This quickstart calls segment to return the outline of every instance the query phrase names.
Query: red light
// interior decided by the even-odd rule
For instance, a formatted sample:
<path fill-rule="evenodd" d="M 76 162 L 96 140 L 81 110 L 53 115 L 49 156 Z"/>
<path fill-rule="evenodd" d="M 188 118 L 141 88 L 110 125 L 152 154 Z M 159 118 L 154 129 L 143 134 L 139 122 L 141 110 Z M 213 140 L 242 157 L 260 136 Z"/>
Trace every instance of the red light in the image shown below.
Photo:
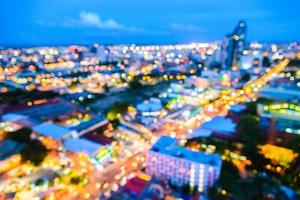
<path fill-rule="evenodd" d="M 185 62 L 183 63 L 189 62 L 189 58 L 188 57 L 184 57 L 183 59 L 182 57 L 182 62 Z"/>

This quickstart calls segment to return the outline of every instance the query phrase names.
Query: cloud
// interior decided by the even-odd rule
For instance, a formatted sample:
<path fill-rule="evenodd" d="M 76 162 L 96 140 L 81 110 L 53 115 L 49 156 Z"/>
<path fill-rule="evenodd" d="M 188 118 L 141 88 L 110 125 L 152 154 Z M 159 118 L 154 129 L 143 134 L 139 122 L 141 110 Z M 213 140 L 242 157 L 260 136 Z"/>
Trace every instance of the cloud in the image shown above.
<path fill-rule="evenodd" d="M 35 22 L 39 25 L 50 28 L 58 28 L 56 27 L 65 28 L 79 29 L 86 30 L 90 30 L 89 34 L 97 35 L 99 33 L 98 29 L 105 31 L 106 36 L 107 34 L 114 35 L 118 34 L 145 35 L 165 35 L 169 33 L 167 31 L 159 30 L 152 30 L 141 27 L 131 26 L 124 25 L 111 18 L 104 21 L 97 13 L 86 11 L 82 11 L 75 17 L 65 16 L 58 22 L 49 21 L 44 19 L 40 19 Z"/>
<path fill-rule="evenodd" d="M 125 33 L 132 34 L 141 34 L 158 35 L 165 34 L 165 32 L 156 30 L 156 31 L 146 29 L 141 27 L 131 26 L 126 26 L 119 23 L 113 19 L 103 20 L 102 20 L 98 14 L 92 12 L 82 11 L 79 14 L 78 18 L 66 18 L 63 23 L 64 28 L 65 27 L 87 27 L 106 30 L 109 31 L 117 31 L 121 33 L 121 34 Z"/>
<path fill-rule="evenodd" d="M 204 31 L 204 29 L 200 27 L 194 25 L 188 24 L 175 23 L 171 23 L 170 26 L 171 29 L 175 31 L 181 31 L 196 32 L 200 32 Z"/>
<path fill-rule="evenodd" d="M 96 14 L 95 13 L 82 11 L 81 13 L 80 11 L 80 20 L 83 24 L 92 26 L 105 29 L 119 29 L 124 27 L 115 21 L 116 20 L 110 19 L 106 21 L 102 21 L 100 17 Z"/>
<path fill-rule="evenodd" d="M 70 27 L 87 27 L 103 29 L 107 29 L 111 30 L 118 29 L 122 29 L 124 26 L 115 21 L 114 19 L 102 20 L 98 14 L 92 12 L 82 11 L 78 14 L 80 15 L 76 18 L 72 18 L 68 17 L 63 21 L 63 26 Z"/>

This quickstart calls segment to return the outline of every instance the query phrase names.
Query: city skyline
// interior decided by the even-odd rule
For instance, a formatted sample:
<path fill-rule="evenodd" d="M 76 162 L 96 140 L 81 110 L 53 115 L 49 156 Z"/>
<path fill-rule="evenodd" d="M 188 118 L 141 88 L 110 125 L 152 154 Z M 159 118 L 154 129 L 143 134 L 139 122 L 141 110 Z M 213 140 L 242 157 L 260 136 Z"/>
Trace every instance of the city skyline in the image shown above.
<path fill-rule="evenodd" d="M 300 200 L 300 22 L 295 16 L 300 7 L 300 2 L 289 3 L 278 0 L 218 0 L 202 1 L 196 0 L 150 1 L 126 0 L 87 0 L 28 0 L 18 1 L 0 1 L 0 22 L 1 26 L 0 39 L 0 200 L 26 199 L 111 200 L 155 199 L 160 200 L 182 199 L 231 200 Z"/>
<path fill-rule="evenodd" d="M 0 45 L 9 46 L 23 46 L 55 45 L 100 43 L 107 44 L 157 44 L 219 41 L 223 40 L 226 34 L 230 33 L 233 26 L 240 20 L 245 20 L 249 26 L 248 35 L 248 41 L 271 42 L 291 42 L 300 37 L 299 27 L 300 23 L 295 14 L 300 5 L 300 3 L 286 4 L 279 0 L 273 1 L 233 1 L 223 2 L 216 0 L 208 2 L 199 2 L 191 0 L 183 4 L 181 1 L 164 2 L 152 1 L 145 1 L 141 3 L 135 0 L 123 2 L 113 1 L 108 2 L 98 1 L 83 1 L 79 0 L 74 3 L 68 0 L 58 2 L 54 1 L 39 2 L 32 0 L 23 2 L 18 2 L 18 6 L 12 1 L 0 3 L 1 7 L 6 8 L 0 15 L 2 29 Z"/>

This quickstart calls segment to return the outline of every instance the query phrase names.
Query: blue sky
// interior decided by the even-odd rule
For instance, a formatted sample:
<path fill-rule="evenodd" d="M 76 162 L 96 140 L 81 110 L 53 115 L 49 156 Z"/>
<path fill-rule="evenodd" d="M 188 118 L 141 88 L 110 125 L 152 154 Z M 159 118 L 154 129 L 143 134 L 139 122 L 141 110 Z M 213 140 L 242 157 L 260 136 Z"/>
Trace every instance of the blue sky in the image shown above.
<path fill-rule="evenodd" d="M 244 19 L 248 25 L 248 39 L 266 42 L 285 42 L 299 40 L 300 36 L 300 19 L 299 15 L 300 1 L 296 0 L 181 0 L 0 0 L 0 11 L 0 44 L 9 45 L 37 45 L 88 44 L 96 42 L 108 44 L 127 43 L 148 44 L 200 42 L 222 40 L 225 34 L 230 33 L 240 19 Z"/>

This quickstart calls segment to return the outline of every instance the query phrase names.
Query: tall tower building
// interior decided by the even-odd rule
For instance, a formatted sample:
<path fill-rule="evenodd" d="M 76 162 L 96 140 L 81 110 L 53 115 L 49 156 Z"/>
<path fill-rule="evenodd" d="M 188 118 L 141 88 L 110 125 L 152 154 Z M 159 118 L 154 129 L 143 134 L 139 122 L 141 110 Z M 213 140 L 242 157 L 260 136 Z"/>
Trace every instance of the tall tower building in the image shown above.
<path fill-rule="evenodd" d="M 247 27 L 244 21 L 240 21 L 236 27 L 235 28 L 232 34 L 228 34 L 226 37 L 225 42 L 225 67 L 230 68 L 234 68 L 239 67 L 242 54 L 243 51 L 245 47 L 245 42 Z"/>

